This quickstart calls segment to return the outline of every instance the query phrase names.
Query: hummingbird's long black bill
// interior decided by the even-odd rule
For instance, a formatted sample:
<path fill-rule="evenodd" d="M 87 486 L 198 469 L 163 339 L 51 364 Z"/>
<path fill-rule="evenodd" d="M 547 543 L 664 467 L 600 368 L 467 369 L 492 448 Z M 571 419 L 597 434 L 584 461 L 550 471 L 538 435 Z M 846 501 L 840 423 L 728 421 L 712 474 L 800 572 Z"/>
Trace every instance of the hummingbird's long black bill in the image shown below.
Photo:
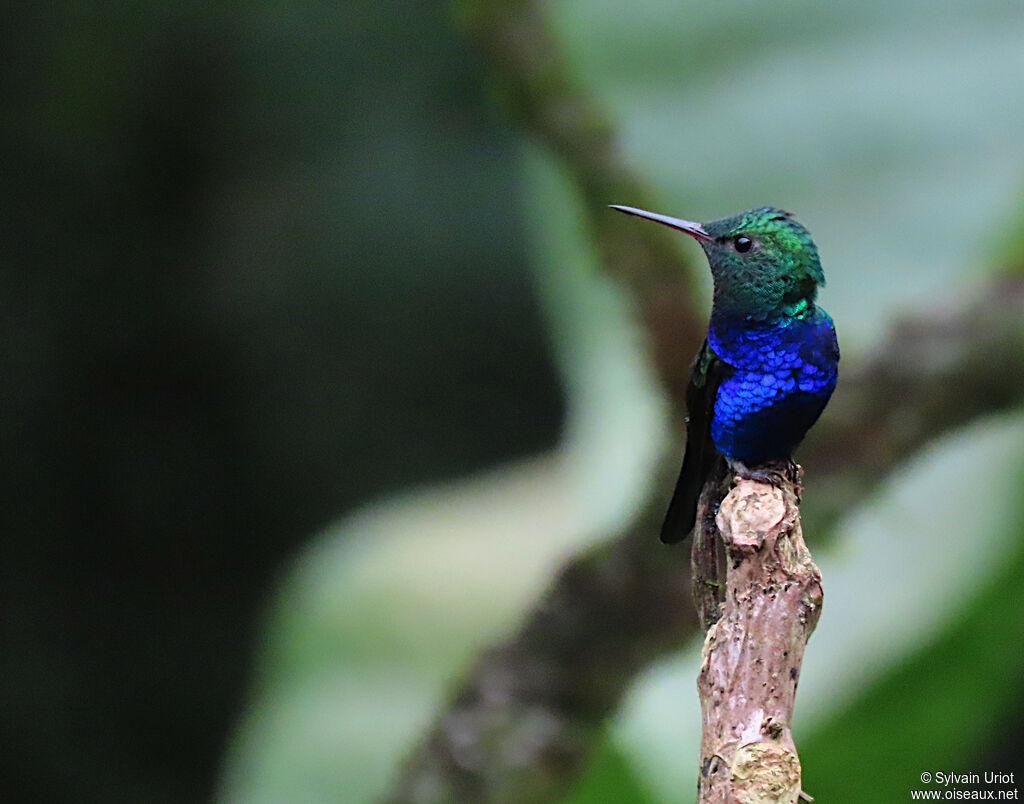
<path fill-rule="evenodd" d="M 713 240 L 712 236 L 706 231 L 700 223 L 676 218 L 623 205 L 609 205 L 610 208 L 628 214 L 654 221 L 686 233 L 699 240 Z"/>

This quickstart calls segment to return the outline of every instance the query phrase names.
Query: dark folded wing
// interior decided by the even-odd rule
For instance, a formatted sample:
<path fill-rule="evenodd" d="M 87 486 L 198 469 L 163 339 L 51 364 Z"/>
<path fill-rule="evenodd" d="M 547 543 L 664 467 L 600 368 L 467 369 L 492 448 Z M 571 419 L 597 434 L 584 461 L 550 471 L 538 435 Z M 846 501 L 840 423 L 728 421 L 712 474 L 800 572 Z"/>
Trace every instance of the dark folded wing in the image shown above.
<path fill-rule="evenodd" d="M 705 341 L 692 364 L 687 392 L 687 438 L 685 454 L 681 470 L 661 531 L 661 541 L 668 544 L 682 541 L 694 528 L 697 505 L 702 488 L 719 454 L 712 443 L 710 431 L 715 399 L 725 365 Z"/>

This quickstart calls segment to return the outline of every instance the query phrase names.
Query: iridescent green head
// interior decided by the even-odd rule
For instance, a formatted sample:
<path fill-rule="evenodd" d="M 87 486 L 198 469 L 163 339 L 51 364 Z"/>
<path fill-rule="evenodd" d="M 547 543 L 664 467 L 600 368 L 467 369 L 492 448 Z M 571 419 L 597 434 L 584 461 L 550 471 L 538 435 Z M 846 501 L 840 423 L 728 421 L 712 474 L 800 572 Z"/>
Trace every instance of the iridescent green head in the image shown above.
<path fill-rule="evenodd" d="M 787 212 L 773 207 L 761 207 L 703 224 L 670 217 L 633 208 L 613 205 L 614 209 L 658 222 L 687 233 L 699 241 L 707 256 L 714 280 L 714 313 L 730 317 L 765 319 L 801 315 L 812 306 L 819 286 L 825 283 L 816 247 L 808 231 Z"/>

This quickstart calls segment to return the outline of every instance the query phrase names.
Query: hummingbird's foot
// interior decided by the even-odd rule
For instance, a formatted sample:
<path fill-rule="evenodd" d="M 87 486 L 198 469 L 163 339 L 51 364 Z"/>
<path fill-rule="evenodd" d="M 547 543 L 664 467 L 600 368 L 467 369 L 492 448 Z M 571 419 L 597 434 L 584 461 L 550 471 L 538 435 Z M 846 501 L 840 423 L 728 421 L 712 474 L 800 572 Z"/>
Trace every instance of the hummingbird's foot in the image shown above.
<path fill-rule="evenodd" d="M 780 461 L 768 462 L 751 468 L 739 461 L 730 461 L 731 468 L 736 478 L 754 480 L 779 488 L 788 482 L 799 486 L 801 469 L 791 458 Z"/>

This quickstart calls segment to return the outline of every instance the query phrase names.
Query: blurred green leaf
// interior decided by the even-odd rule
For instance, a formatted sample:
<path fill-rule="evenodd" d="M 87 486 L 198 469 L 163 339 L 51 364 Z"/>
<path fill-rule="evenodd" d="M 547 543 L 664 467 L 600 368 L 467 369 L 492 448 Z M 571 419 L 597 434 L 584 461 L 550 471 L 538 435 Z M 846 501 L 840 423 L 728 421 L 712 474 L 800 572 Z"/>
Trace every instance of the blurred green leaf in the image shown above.
<path fill-rule="evenodd" d="M 982 764 L 987 751 L 993 750 L 1022 698 L 1021 648 L 1024 639 L 1024 540 L 1012 539 L 1009 549 L 1000 553 L 997 569 L 976 597 L 969 597 L 955 624 L 924 648 L 894 667 L 844 711 L 799 741 L 805 790 L 824 801 L 887 802 L 906 799 L 911 789 L 921 788 L 921 772 L 979 772 L 990 768 Z M 1012 532 L 1024 533 L 1024 497 L 1016 500 L 1020 517 Z M 946 593 L 941 584 L 932 589 L 937 598 Z M 970 531 L 958 535 L 971 540 Z M 934 548 L 943 549 L 941 541 Z"/>
<path fill-rule="evenodd" d="M 629 802 L 629 804 L 654 804 L 655 800 L 642 784 L 630 762 L 618 751 L 613 742 L 605 737 L 599 741 L 593 756 L 583 777 L 573 793 L 565 799 L 564 804 L 612 804 L 612 802 Z"/>
<path fill-rule="evenodd" d="M 821 299 L 836 321 L 846 357 L 877 343 L 894 313 L 930 307 L 962 292 L 995 266 L 988 260 L 993 233 L 1017 207 L 1024 170 L 1024 148 L 1017 133 L 1024 128 L 1024 109 L 1014 77 L 1024 73 L 1024 15 L 1012 0 L 935 3 L 928 0 L 763 3 L 746 0 L 683 4 L 660 0 L 629 4 L 600 0 L 560 0 L 552 15 L 582 77 L 610 108 L 621 127 L 625 156 L 662 195 L 667 213 L 701 221 L 765 203 L 791 209 L 814 233 L 829 283 Z"/>

